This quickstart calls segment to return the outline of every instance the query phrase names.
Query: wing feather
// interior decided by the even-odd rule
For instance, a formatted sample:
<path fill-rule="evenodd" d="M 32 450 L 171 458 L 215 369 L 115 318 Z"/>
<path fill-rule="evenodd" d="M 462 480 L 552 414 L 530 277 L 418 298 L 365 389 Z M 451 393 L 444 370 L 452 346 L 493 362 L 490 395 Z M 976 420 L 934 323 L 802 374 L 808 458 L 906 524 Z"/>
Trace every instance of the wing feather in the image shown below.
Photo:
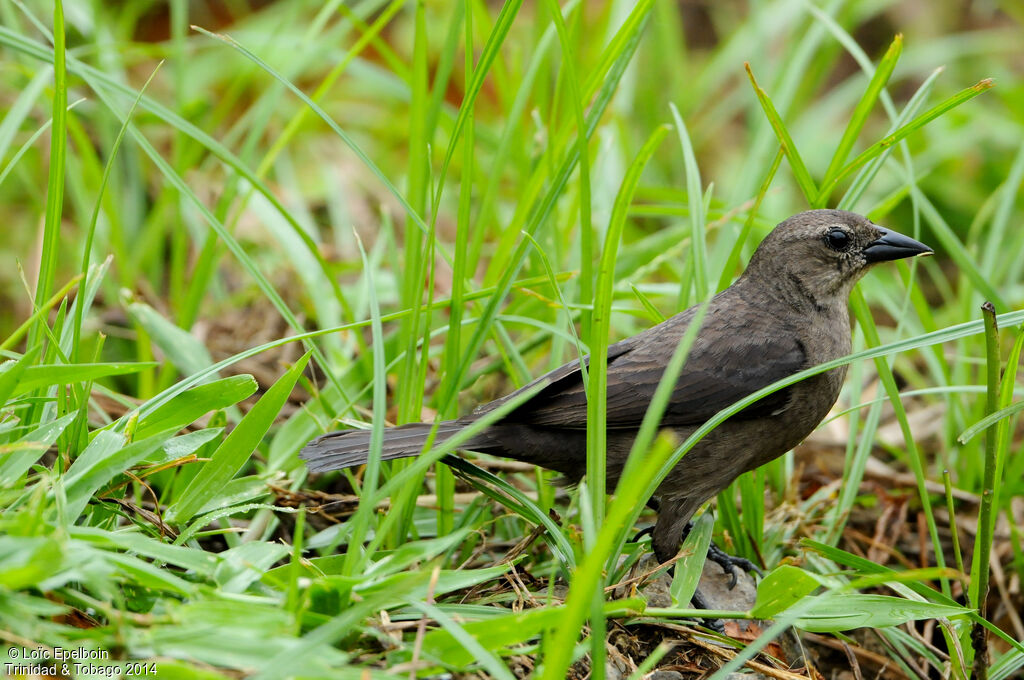
<path fill-rule="evenodd" d="M 732 305 L 713 303 L 689 355 L 662 420 L 663 426 L 696 426 L 736 401 L 806 367 L 806 353 L 795 332 L 780 332 L 779 319 L 756 313 L 757 309 L 737 310 L 734 300 Z M 634 428 L 639 427 L 671 355 L 693 316 L 692 308 L 638 335 L 609 346 L 607 406 L 609 428 Z M 577 360 L 560 367 L 531 383 L 546 382 L 546 386 L 533 398 L 506 417 L 506 421 L 575 429 L 585 428 L 587 416 L 586 397 Z M 734 417 L 747 418 L 770 416 L 785 408 L 790 397 L 790 388 L 784 388 L 749 406 Z M 488 410 L 511 396 L 488 405 Z"/>

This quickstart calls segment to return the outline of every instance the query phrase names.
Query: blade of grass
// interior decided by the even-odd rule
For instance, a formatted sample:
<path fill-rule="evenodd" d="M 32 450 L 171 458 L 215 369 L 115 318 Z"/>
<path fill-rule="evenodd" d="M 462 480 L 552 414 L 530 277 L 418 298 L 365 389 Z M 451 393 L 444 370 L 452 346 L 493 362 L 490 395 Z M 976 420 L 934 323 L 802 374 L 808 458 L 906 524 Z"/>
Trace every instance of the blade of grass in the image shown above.
<path fill-rule="evenodd" d="M 878 173 L 896 146 L 890 146 L 864 166 L 852 180 L 848 189 L 844 194 L 838 205 L 839 209 L 853 210 L 870 183 Z M 942 71 L 936 68 L 915 92 L 906 105 L 893 120 L 888 132 L 892 133 L 907 123 L 923 104 Z M 904 139 L 899 144 L 903 147 L 906 143 Z"/>
<path fill-rule="evenodd" d="M 570 38 L 557 0 L 545 0 L 544 4 L 554 24 L 560 44 L 562 58 L 560 76 L 568 85 L 568 94 L 577 130 L 576 143 L 577 148 L 576 153 L 579 159 L 579 202 L 580 217 L 579 232 L 580 262 L 579 299 L 586 301 L 593 299 L 594 292 L 593 267 L 593 230 L 591 218 L 591 191 L 589 141 L 586 131 L 584 108 L 585 102 L 582 97 L 575 64 L 576 54 L 570 42 Z M 586 309 L 581 315 L 581 331 L 584 337 L 590 337 L 592 318 Z"/>
<path fill-rule="evenodd" d="M 487 670 L 489 676 L 501 680 L 516 680 L 509 668 L 501 661 L 500 657 L 484 647 L 475 637 L 471 635 L 460 625 L 436 606 L 428 602 L 411 601 L 411 605 L 440 624 L 442 629 L 448 632 L 481 666 Z"/>
<path fill-rule="evenodd" d="M 128 128 L 130 122 L 144 93 L 164 62 L 159 62 L 146 80 L 125 117 L 109 153 L 96 195 L 93 212 L 87 230 L 82 255 L 81 275 L 83 289 L 87 284 L 94 237 L 102 206 L 103 197 L 119 150 Z M 79 354 L 79 345 L 85 305 L 77 304 L 75 308 L 75 314 L 71 352 L 70 357 L 72 362 L 77 362 Z"/>
<path fill-rule="evenodd" d="M 364 151 L 319 105 L 281 74 L 240 43 L 230 36 L 211 32 L 193 24 L 192 29 L 211 38 L 225 43 L 254 63 L 293 93 L 323 121 L 330 127 L 333 131 L 397 200 L 411 220 L 424 232 L 428 233 L 429 229 L 421 214 L 415 210 L 405 197 Z"/>
<path fill-rule="evenodd" d="M 54 91 L 52 103 L 53 122 L 52 126 L 45 213 L 40 262 L 34 298 L 36 307 L 42 307 L 52 290 L 59 253 L 60 228 L 63 211 L 67 141 L 67 74 L 65 56 L 65 33 L 63 4 L 61 0 L 54 0 L 53 37 Z M 31 328 L 27 346 L 31 347 L 42 341 L 44 320 L 40 317 Z"/>
<path fill-rule="evenodd" d="M 669 590 L 673 606 L 686 606 L 691 600 L 696 592 L 711 541 L 714 525 L 714 521 L 710 513 L 706 513 L 697 518 L 683 543 L 680 553 L 682 557 L 675 563 L 673 576 Z"/>
<path fill-rule="evenodd" d="M 705 215 L 700 174 L 691 140 L 683 119 L 674 103 L 670 103 L 669 106 L 681 144 L 685 168 L 686 184 L 691 226 L 690 254 L 693 265 L 693 284 L 696 295 L 695 300 L 700 302 L 708 295 L 707 250 L 705 235 Z M 689 290 L 690 282 L 684 280 L 683 285 L 685 289 Z M 679 304 L 679 308 L 686 308 L 689 304 Z M 681 295 L 681 300 L 685 301 L 687 296 Z"/>
<path fill-rule="evenodd" d="M 640 0 L 636 5 L 605 53 L 615 49 L 615 53 L 609 58 L 611 65 L 604 82 L 600 84 L 600 90 L 587 115 L 587 138 L 592 135 L 639 43 L 639 37 L 650 11 L 652 0 Z M 464 352 L 464 357 L 455 380 L 448 385 L 449 390 L 461 389 L 463 379 L 468 375 L 470 366 L 488 333 L 499 307 L 507 294 L 512 281 L 519 271 L 529 246 L 526 240 L 520 239 L 508 261 L 500 264 L 501 277 L 483 310 L 476 328 Z M 567 183 L 576 164 L 578 149 L 574 146 L 566 155 L 548 191 L 541 202 L 533 211 L 524 231 L 532 236 L 545 223 Z M 451 395 L 445 394 L 441 399 L 449 399 Z"/>
<path fill-rule="evenodd" d="M 877 357 L 875 363 L 878 375 L 894 409 L 904 440 L 909 465 L 914 474 L 917 483 L 919 498 L 927 524 L 935 560 L 940 569 L 945 567 L 944 553 L 926 485 L 925 461 L 911 430 L 905 407 L 899 397 L 899 390 L 891 368 L 884 358 Z M 868 346 L 878 346 L 881 342 L 869 308 L 861 290 L 856 287 L 850 297 L 850 305 L 864 335 Z M 948 579 L 942 578 L 941 583 L 943 593 L 948 596 L 950 592 Z"/>
<path fill-rule="evenodd" d="M 917 202 L 924 217 L 932 228 L 932 232 L 939 240 L 948 256 L 956 263 L 959 270 L 967 277 L 974 288 L 999 308 L 1007 309 L 1011 307 L 978 267 L 973 258 L 969 255 L 968 250 L 931 201 L 919 188 L 913 186 L 911 193 Z"/>
<path fill-rule="evenodd" d="M 969 603 L 982 619 L 987 617 L 987 603 L 990 575 L 990 562 L 996 517 L 993 505 L 995 491 L 998 454 L 998 437 L 995 429 L 991 428 L 986 432 L 984 476 L 974 552 L 972 561 L 968 594 Z M 987 388 L 986 413 L 990 415 L 998 411 L 1000 400 L 1000 378 L 1001 358 L 999 336 L 995 308 L 991 302 L 986 302 L 981 307 L 985 330 L 986 368 L 985 372 Z M 987 666 L 987 637 L 977 624 L 971 637 L 976 656 L 974 663 L 979 664 L 979 657 Z"/>
<path fill-rule="evenodd" d="M 168 509 L 167 520 L 183 525 L 197 513 L 206 503 L 219 494 L 224 484 L 231 480 L 247 461 L 274 421 L 291 392 L 299 376 L 304 369 L 310 356 L 308 352 L 286 371 L 260 399 L 217 448 L 213 455 L 182 493 L 175 504 Z"/>
<path fill-rule="evenodd" d="M 704 302 L 678 344 L 660 380 L 633 444 L 615 491 L 606 522 L 598 529 L 598 535 L 571 580 L 566 602 L 566 616 L 557 630 L 550 631 L 545 640 L 545 661 L 543 678 L 562 678 L 571 661 L 572 649 L 586 616 L 587 607 L 592 605 L 595 590 L 601 592 L 601 570 L 609 574 L 614 572 L 613 566 L 622 550 L 628 528 L 632 526 L 643 507 L 643 502 L 650 497 L 657 485 L 656 478 L 668 465 L 667 461 L 680 456 L 669 433 L 664 433 L 654 440 L 660 421 L 702 322 L 708 305 Z"/>
<path fill-rule="evenodd" d="M 424 353 L 428 348 L 430 313 L 423 314 L 422 297 L 432 295 L 433 287 L 425 282 L 434 280 L 428 270 L 433 267 L 432 245 L 435 239 L 436 220 L 432 215 L 425 234 L 416 228 L 405 229 L 402 240 L 401 287 L 401 304 L 413 311 L 400 322 L 398 337 L 405 348 L 398 365 L 398 379 L 403 388 L 397 392 L 398 424 L 420 421 L 425 391 L 426 356 L 421 357 L 416 350 L 422 340 Z M 426 127 L 429 106 L 428 47 L 424 2 L 416 2 L 413 11 L 413 35 L 408 143 L 409 150 L 407 200 L 417 214 L 426 215 L 430 176 L 429 148 L 431 144 Z M 393 526 L 387 542 L 389 549 L 401 545 L 410 531 L 415 507 L 415 493 L 403 492 L 392 498 L 392 511 L 402 519 Z M 392 470 L 408 466 L 409 460 L 399 460 L 391 464 Z M 418 488 L 421 483 L 413 482 L 409 488 Z"/>
<path fill-rule="evenodd" d="M 830 193 L 834 190 L 835 186 L 840 180 L 884 151 L 933 120 L 984 92 L 994 86 L 994 82 L 990 79 L 983 79 L 973 86 L 964 89 L 914 119 L 909 123 L 875 143 L 856 157 L 840 170 L 828 185 L 823 185 L 821 191 Z"/>
<path fill-rule="evenodd" d="M 66 284 L 41 306 L 37 307 L 31 316 L 27 319 L 0 344 L 0 352 L 5 352 L 19 343 L 39 319 L 43 318 L 52 311 L 53 307 L 65 299 L 69 292 L 81 282 L 81 275 L 77 275 L 70 280 Z M 32 348 L 37 345 L 27 343 L 28 347 Z"/>
<path fill-rule="evenodd" d="M 366 468 L 362 482 L 360 502 L 350 522 L 352 532 L 345 558 L 342 574 L 351 575 L 358 573 L 367 562 L 367 554 L 362 552 L 364 538 L 376 505 L 373 500 L 379 483 L 386 413 L 387 387 L 386 359 L 381 318 L 373 273 L 358 233 L 353 231 L 360 253 L 366 279 L 371 318 L 373 374 L 373 409 L 371 437 Z"/>
<path fill-rule="evenodd" d="M 464 480 L 482 493 L 500 503 L 533 524 L 545 527 L 546 531 L 543 537 L 559 560 L 564 569 L 566 576 L 575 564 L 574 553 L 562 529 L 548 514 L 521 491 L 505 480 L 467 461 L 452 455 L 446 455 L 441 460 L 451 467 L 459 471 Z"/>
<path fill-rule="evenodd" d="M 456 450 L 464 443 L 493 423 L 498 421 L 537 393 L 544 386 L 539 384 L 506 402 L 499 407 L 482 415 L 451 437 L 414 458 L 409 466 L 396 472 L 392 476 L 379 490 L 376 497 L 368 501 L 364 499 L 360 502 L 369 502 L 372 508 L 398 490 L 410 488 L 412 480 L 417 480 L 429 466 Z M 372 554 L 397 519 L 396 513 L 388 513 L 381 521 L 373 538 L 368 542 L 367 553 Z M 453 461 L 447 463 L 454 466 Z"/>
<path fill-rule="evenodd" d="M 238 241 L 216 217 L 181 177 L 159 153 L 146 137 L 129 122 L 129 127 L 135 141 L 160 170 L 164 177 L 185 197 L 192 203 L 207 222 L 218 234 L 245 270 L 250 275 L 288 324 L 295 330 L 301 332 L 303 328 L 298 319 L 252 258 Z M 310 344 L 308 348 L 321 366 L 325 367 L 325 371 L 328 379 L 344 394 L 344 390 L 331 371 L 326 369 L 330 365 L 321 351 L 315 344 Z M 101 90 L 96 91 L 112 111 L 116 110 L 111 102 Z M 300 226 L 299 231 L 305 233 Z"/>
<path fill-rule="evenodd" d="M 471 112 L 467 119 L 463 142 L 463 169 L 460 179 L 458 211 L 457 215 L 449 322 L 442 360 L 442 377 L 455 376 L 460 358 L 462 340 L 463 296 L 465 283 L 475 169 L 474 141 L 474 118 Z M 442 465 L 435 470 L 435 484 L 438 501 L 438 532 L 442 534 L 450 532 L 454 526 L 454 505 L 455 479 L 450 469 Z M 464 45 L 473 45 L 473 10 L 470 0 L 465 0 L 458 7 L 453 21 L 460 19 L 464 25 Z M 465 84 L 467 91 L 471 86 L 474 67 L 472 50 L 465 49 Z M 453 398 L 447 403 L 439 405 L 439 414 L 444 418 L 454 418 L 458 416 L 458 406 Z M 435 89 L 435 97 L 440 98 L 441 94 Z"/>
<path fill-rule="evenodd" d="M 780 147 L 758 192 L 753 205 L 750 209 L 739 235 L 730 251 L 718 282 L 716 290 L 721 291 L 729 286 L 738 268 L 743 248 L 748 238 L 761 205 L 769 189 L 784 156 L 784 149 Z"/>
<path fill-rule="evenodd" d="M 615 279 L 615 265 L 622 234 L 631 202 L 641 175 L 647 163 L 668 131 L 668 126 L 660 126 L 654 130 L 626 171 L 615 201 L 606 234 L 599 265 L 593 315 L 593 326 L 589 344 L 591 349 L 587 387 L 587 484 L 590 491 L 596 528 L 601 526 L 604 514 L 606 474 L 607 406 L 607 387 L 608 341 L 611 328 L 611 310 Z"/>
<path fill-rule="evenodd" d="M 818 190 L 785 125 L 768 95 L 758 84 L 748 62 L 744 64 L 749 78 L 764 112 L 774 130 L 784 154 L 788 160 L 795 179 L 809 205 L 813 205 L 818 195 Z"/>
<path fill-rule="evenodd" d="M 490 34 L 481 51 L 480 56 L 474 69 L 470 87 L 465 94 L 452 130 L 449 144 L 438 175 L 437 188 L 432 204 L 435 220 L 449 165 L 452 159 L 464 125 L 473 109 L 475 101 L 481 90 L 503 43 L 508 34 L 522 4 L 522 0 L 509 0 L 503 4 Z"/>
<path fill-rule="evenodd" d="M 44 122 L 19 148 L 11 157 L 0 173 L 0 184 L 1 186 L 10 173 L 17 165 L 19 161 L 29 149 L 33 148 L 36 141 L 51 128 L 53 122 L 52 118 Z M 66 110 L 70 111 L 80 104 L 87 100 L 80 98 L 69 104 Z M 5 156 L 1 153 L 0 158 Z M 7 118 L 3 120 L 6 122 Z"/>
<path fill-rule="evenodd" d="M 854 110 L 821 182 L 822 189 L 812 204 L 816 208 L 822 208 L 826 206 L 833 187 L 832 181 L 839 172 L 849 155 L 869 115 L 890 77 L 902 53 L 903 41 L 902 34 L 897 34 L 879 63 L 865 91 Z"/>

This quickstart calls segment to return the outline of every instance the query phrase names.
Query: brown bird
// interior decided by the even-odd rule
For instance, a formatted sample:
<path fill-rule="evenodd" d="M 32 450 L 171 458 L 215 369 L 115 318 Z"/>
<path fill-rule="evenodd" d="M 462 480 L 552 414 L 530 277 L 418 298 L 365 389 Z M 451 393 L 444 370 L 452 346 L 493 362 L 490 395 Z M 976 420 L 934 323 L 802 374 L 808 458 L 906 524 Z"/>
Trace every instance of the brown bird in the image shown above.
<path fill-rule="evenodd" d="M 789 375 L 851 353 L 851 334 L 847 304 L 852 288 L 874 263 L 933 253 L 931 249 L 915 240 L 876 225 L 857 213 L 835 210 L 812 210 L 795 215 L 779 224 L 759 245 L 742 277 L 712 299 L 660 424 L 674 431 L 680 441 L 723 408 Z M 812 432 L 836 402 L 846 371 L 845 365 L 804 380 L 766 396 L 718 426 L 692 448 L 655 491 L 659 514 L 653 533 L 653 549 L 662 563 L 675 555 L 694 511 L 741 475 L 787 452 Z M 522 390 L 544 384 L 537 394 L 463 445 L 464 449 L 500 455 L 560 472 L 573 482 L 585 476 L 587 403 L 578 361 L 572 361 L 537 379 Z M 613 489 L 664 369 L 698 308 L 692 307 L 661 323 L 609 347 L 607 401 L 607 488 Z M 300 454 L 312 471 L 339 469 L 367 462 L 370 433 L 364 429 L 328 433 L 309 442 Z M 419 455 L 433 424 L 415 423 L 385 430 L 382 460 Z M 486 404 L 472 414 L 439 424 L 436 443 L 440 443 L 517 393 Z"/>

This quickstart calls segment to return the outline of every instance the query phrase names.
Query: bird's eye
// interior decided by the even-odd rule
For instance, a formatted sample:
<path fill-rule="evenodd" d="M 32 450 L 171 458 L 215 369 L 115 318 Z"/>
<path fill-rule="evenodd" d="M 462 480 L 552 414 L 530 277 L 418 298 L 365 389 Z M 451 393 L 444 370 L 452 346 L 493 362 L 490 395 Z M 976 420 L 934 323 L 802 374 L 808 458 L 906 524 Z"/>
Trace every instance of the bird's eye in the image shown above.
<path fill-rule="evenodd" d="M 837 228 L 832 228 L 826 235 L 825 239 L 828 246 L 834 250 L 839 251 L 844 251 L 851 245 L 852 240 L 849 234 L 844 230 Z"/>

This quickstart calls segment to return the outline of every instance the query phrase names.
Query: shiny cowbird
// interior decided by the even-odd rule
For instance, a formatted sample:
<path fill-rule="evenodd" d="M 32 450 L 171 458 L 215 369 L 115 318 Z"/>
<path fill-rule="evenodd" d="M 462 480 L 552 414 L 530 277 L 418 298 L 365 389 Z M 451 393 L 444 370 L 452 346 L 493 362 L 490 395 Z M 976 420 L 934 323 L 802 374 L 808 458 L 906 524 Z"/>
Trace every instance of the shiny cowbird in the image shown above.
<path fill-rule="evenodd" d="M 779 224 L 759 245 L 742 277 L 712 299 L 660 423 L 683 440 L 721 409 L 789 375 L 851 353 L 851 332 L 847 302 L 854 284 L 876 263 L 932 253 L 931 249 L 915 240 L 876 225 L 861 215 L 840 210 L 812 210 L 795 215 Z M 847 367 L 843 366 L 813 376 L 764 397 L 719 425 L 695 445 L 655 490 L 659 517 L 652 533 L 656 558 L 663 562 L 674 556 L 694 511 L 743 473 L 774 459 L 797 445 L 821 422 L 838 398 Z M 503 456 L 557 471 L 576 482 L 586 474 L 587 401 L 578 361 L 571 361 L 521 389 L 544 384 L 538 393 L 461 446 L 465 449 Z M 608 347 L 607 426 L 607 488 L 614 488 L 661 375 L 698 308 L 692 307 L 653 327 Z M 370 431 L 350 430 L 325 434 L 309 442 L 300 454 L 312 471 L 334 470 L 367 462 Z M 420 422 L 385 430 L 381 459 L 387 460 L 419 455 L 432 425 Z M 440 443 L 511 397 L 515 392 L 457 420 L 439 423 L 436 442 Z"/>

